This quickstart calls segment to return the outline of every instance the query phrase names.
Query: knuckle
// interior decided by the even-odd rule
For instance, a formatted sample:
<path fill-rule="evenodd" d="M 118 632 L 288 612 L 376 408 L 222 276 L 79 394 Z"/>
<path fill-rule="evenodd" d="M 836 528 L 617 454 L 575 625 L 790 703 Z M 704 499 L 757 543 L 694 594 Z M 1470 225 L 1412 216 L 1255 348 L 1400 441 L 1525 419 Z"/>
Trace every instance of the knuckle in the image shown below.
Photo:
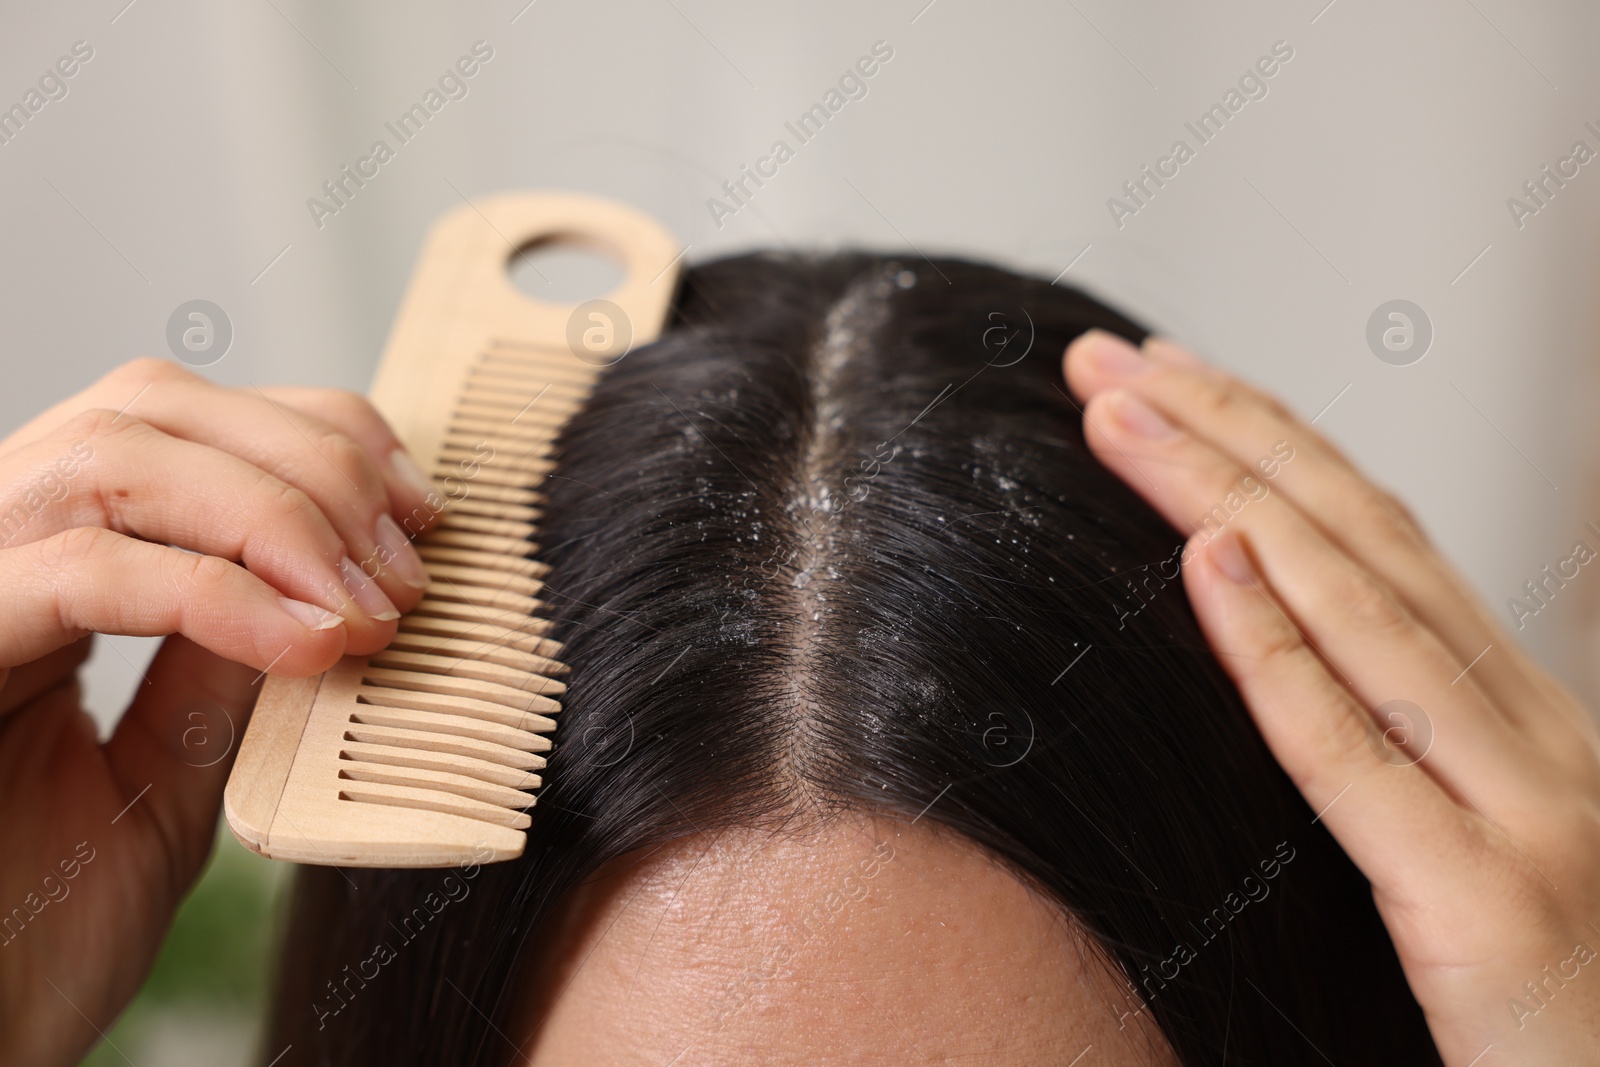
<path fill-rule="evenodd" d="M 333 430 L 318 433 L 312 440 L 313 446 L 344 479 L 354 484 L 365 494 L 375 492 L 376 483 L 371 466 L 364 450 L 356 440 L 346 434 Z"/>
<path fill-rule="evenodd" d="M 1319 757 L 1314 761 L 1317 767 L 1333 771 L 1335 776 L 1354 763 L 1375 761 L 1380 747 L 1377 727 L 1364 709 L 1352 705 L 1336 709 L 1327 717 L 1326 724 L 1315 741 Z"/>
<path fill-rule="evenodd" d="M 1252 655 L 1270 668 L 1289 662 L 1302 655 L 1308 650 L 1300 633 L 1275 612 L 1273 619 L 1265 624 L 1254 636 Z"/>
<path fill-rule="evenodd" d="M 1325 595 L 1329 618 L 1341 614 L 1355 627 L 1361 631 L 1384 635 L 1392 635 L 1407 629 L 1411 622 L 1409 615 L 1392 594 L 1368 576 L 1348 568 L 1349 572 L 1341 575 L 1329 583 Z"/>
<path fill-rule="evenodd" d="M 1202 414 L 1212 419 L 1233 420 L 1251 412 L 1258 414 L 1264 411 L 1275 422 L 1297 426 L 1300 420 L 1278 397 L 1260 390 L 1223 372 L 1211 370 L 1196 376 L 1191 372 L 1179 378 L 1177 371 L 1161 371 L 1172 375 L 1174 386 L 1185 395 L 1185 403 L 1197 405 Z"/>
<path fill-rule="evenodd" d="M 230 584 L 238 569 L 232 562 L 217 556 L 197 554 L 186 554 L 177 564 L 180 568 L 180 579 L 186 588 L 218 590 Z"/>
<path fill-rule="evenodd" d="M 327 414 L 328 421 L 342 427 L 352 427 L 367 423 L 378 423 L 382 420 L 375 407 L 363 396 L 357 393 L 345 390 L 330 389 L 319 391 L 318 400 Z"/>
<path fill-rule="evenodd" d="M 1264 410 L 1277 421 L 1285 423 L 1298 424 L 1301 419 L 1277 396 L 1244 383 L 1235 382 L 1234 387 L 1240 398 Z"/>
<path fill-rule="evenodd" d="M 1188 383 L 1189 400 L 1207 419 L 1230 420 L 1237 418 L 1248 399 L 1243 391 L 1231 380 L 1202 379 L 1197 382 Z"/>
<path fill-rule="evenodd" d="M 152 357 L 139 357 L 117 367 L 106 376 L 105 381 L 141 388 L 165 381 L 177 381 L 195 377 L 190 372 L 169 360 Z"/>
<path fill-rule="evenodd" d="M 40 544 L 39 551 L 47 564 L 57 568 L 96 557 L 115 550 L 123 543 L 123 539 L 111 531 L 100 527 L 80 526 L 63 531 L 43 540 Z"/>
<path fill-rule="evenodd" d="M 89 408 L 74 414 L 58 430 L 58 437 L 80 440 L 102 440 L 113 435 L 135 433 L 148 429 L 148 425 L 135 417 L 104 408 Z"/>
<path fill-rule="evenodd" d="M 1424 539 L 1414 517 L 1402 502 L 1390 493 L 1374 486 L 1370 486 L 1356 495 L 1354 520 L 1358 528 L 1366 529 L 1384 539 L 1410 545 L 1421 544 Z"/>
<path fill-rule="evenodd" d="M 268 522 L 290 525 L 299 525 L 316 522 L 321 516 L 320 510 L 310 496 L 298 487 L 265 475 L 258 499 L 258 505 L 268 518 Z"/>
<path fill-rule="evenodd" d="M 26 546 L 23 551 L 31 554 L 32 567 L 49 587 L 57 623 L 63 630 L 88 632 L 85 622 L 60 587 L 63 582 L 70 584 L 75 582 L 74 575 L 91 569 L 85 565 L 126 548 L 126 540 L 107 530 L 97 527 L 73 527 Z"/>
<path fill-rule="evenodd" d="M 1489 886 L 1493 887 L 1493 895 L 1509 913 L 1521 916 L 1536 941 L 1559 944 L 1568 933 L 1565 922 L 1559 921 L 1559 911 L 1549 908 L 1550 886 L 1545 872 L 1565 880 L 1564 864 L 1552 863 L 1553 858 L 1559 860 L 1561 849 L 1543 852 L 1525 838 L 1520 846 L 1514 846 L 1496 830 L 1480 825 L 1473 845 L 1479 859 L 1474 865 Z M 1532 847 L 1538 859 L 1526 854 Z"/>

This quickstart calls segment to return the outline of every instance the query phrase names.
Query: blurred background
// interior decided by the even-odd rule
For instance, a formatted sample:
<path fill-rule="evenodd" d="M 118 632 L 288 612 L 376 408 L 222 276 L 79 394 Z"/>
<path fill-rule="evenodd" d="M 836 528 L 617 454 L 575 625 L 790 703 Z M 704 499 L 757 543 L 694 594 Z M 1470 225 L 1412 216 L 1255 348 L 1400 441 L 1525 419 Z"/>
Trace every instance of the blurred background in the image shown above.
<path fill-rule="evenodd" d="M 1568 557 L 1600 510 L 1592 490 L 1596 194 L 1600 189 L 1600 74 L 1588 53 L 1600 11 L 1577 2 L 1304 0 L 1216 3 L 1008 0 L 834 0 L 758 5 L 721 0 L 471 0 L 467 2 L 96 0 L 10 7 L 0 14 L 0 109 L 0 175 L 0 319 L 4 324 L 3 432 L 136 355 L 169 356 L 168 319 L 187 301 L 210 300 L 232 325 L 227 353 L 200 372 L 231 385 L 299 383 L 365 389 L 429 221 L 466 200 L 506 189 L 569 188 L 611 196 L 653 214 L 681 238 L 690 264 L 750 247 L 872 248 L 979 257 L 1089 290 L 1277 392 L 1402 497 L 1503 618 L 1542 568 Z M 242 851 L 224 831 L 212 869 L 184 910 L 154 978 L 91 1063 L 228 1065 L 250 1061 L 283 870 Z M 1587 574 L 1515 631 L 1536 656 L 1594 700 Z M 141 640 L 103 640 L 90 669 L 89 695 L 104 724 L 114 721 L 152 650 Z M 725 188 L 783 140 L 794 154 L 737 202 Z M 336 200 L 323 189 L 383 140 L 393 156 Z M 402 141 L 386 124 L 436 100 L 425 126 Z M 788 127 L 819 103 L 831 116 L 804 144 Z M 864 56 L 876 58 L 872 77 L 839 84 Z M 477 59 L 473 76 L 441 83 L 462 56 Z"/>

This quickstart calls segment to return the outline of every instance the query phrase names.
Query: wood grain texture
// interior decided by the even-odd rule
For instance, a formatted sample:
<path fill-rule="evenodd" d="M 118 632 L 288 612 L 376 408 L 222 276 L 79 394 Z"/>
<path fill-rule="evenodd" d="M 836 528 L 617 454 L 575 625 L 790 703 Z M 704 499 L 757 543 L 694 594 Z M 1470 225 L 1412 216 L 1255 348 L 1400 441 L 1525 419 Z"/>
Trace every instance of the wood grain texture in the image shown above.
<path fill-rule="evenodd" d="M 675 293 L 681 252 L 674 238 L 651 219 L 615 202 L 574 194 L 509 194 L 477 201 L 443 216 L 430 231 L 375 378 L 370 397 L 438 487 L 427 514 L 401 518 L 409 532 L 434 519 L 435 527 L 415 541 L 431 578 L 422 603 L 403 618 L 392 646 L 370 657 L 347 657 L 318 679 L 267 678 L 226 789 L 225 810 L 231 830 L 247 847 L 275 859 L 343 866 L 437 867 L 507 859 L 520 855 L 565 684 L 559 645 L 547 637 L 542 565 L 534 559 L 544 479 L 556 464 L 551 443 L 611 363 L 658 336 Z M 619 260 L 627 275 L 605 307 L 560 305 L 531 299 L 513 288 L 506 269 L 514 251 L 546 240 L 587 246 Z"/>

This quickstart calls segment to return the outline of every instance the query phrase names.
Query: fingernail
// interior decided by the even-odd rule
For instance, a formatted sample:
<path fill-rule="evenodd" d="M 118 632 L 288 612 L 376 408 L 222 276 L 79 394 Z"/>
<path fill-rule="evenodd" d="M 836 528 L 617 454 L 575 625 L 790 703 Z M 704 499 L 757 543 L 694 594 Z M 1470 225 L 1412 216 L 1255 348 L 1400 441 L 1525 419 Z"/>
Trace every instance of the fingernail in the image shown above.
<path fill-rule="evenodd" d="M 1152 335 L 1145 340 L 1142 350 L 1149 359 L 1167 364 L 1196 370 L 1205 368 L 1206 364 L 1192 351 L 1172 341 Z"/>
<path fill-rule="evenodd" d="M 400 614 L 392 602 L 352 559 L 346 557 L 341 560 L 339 567 L 345 588 L 358 607 L 375 621 L 388 621 L 399 618 Z"/>
<path fill-rule="evenodd" d="M 1079 343 L 1085 347 L 1091 363 L 1101 372 L 1114 377 L 1125 377 L 1139 374 L 1148 369 L 1148 364 L 1133 345 L 1126 340 L 1105 331 L 1096 329 L 1084 334 Z"/>
<path fill-rule="evenodd" d="M 344 620 L 341 616 L 310 603 L 279 596 L 279 604 L 299 624 L 312 631 L 326 630 L 343 624 Z"/>
<path fill-rule="evenodd" d="M 1152 440 L 1165 440 L 1178 436 L 1180 432 L 1165 416 L 1127 390 L 1115 389 L 1108 398 L 1113 417 L 1128 432 Z"/>
<path fill-rule="evenodd" d="M 389 464 L 396 477 L 414 490 L 420 496 L 426 499 L 436 491 L 436 487 L 416 463 L 404 448 L 397 448 L 390 455 Z"/>
<path fill-rule="evenodd" d="M 1257 573 L 1239 534 L 1228 532 L 1209 543 L 1207 550 L 1213 562 L 1222 573 L 1235 583 L 1243 585 L 1254 585 L 1257 579 Z"/>
<path fill-rule="evenodd" d="M 421 558 L 405 534 L 391 516 L 384 514 L 378 518 L 375 529 L 375 541 L 388 557 L 387 564 L 402 581 L 414 588 L 421 589 L 427 586 L 429 579 Z"/>

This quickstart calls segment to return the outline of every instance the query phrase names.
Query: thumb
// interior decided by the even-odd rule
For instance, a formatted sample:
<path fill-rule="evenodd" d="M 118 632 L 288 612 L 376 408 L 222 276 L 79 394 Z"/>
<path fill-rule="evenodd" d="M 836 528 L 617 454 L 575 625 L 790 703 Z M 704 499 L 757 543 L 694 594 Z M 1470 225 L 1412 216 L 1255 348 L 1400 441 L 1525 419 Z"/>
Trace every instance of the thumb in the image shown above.
<path fill-rule="evenodd" d="M 257 693 L 262 671 L 224 659 L 177 634 L 165 639 L 139 691 L 106 747 L 110 767 L 131 804 L 127 817 L 142 819 L 172 854 L 167 858 L 177 882 L 173 892 L 183 894 L 210 854 L 224 786 Z"/>

